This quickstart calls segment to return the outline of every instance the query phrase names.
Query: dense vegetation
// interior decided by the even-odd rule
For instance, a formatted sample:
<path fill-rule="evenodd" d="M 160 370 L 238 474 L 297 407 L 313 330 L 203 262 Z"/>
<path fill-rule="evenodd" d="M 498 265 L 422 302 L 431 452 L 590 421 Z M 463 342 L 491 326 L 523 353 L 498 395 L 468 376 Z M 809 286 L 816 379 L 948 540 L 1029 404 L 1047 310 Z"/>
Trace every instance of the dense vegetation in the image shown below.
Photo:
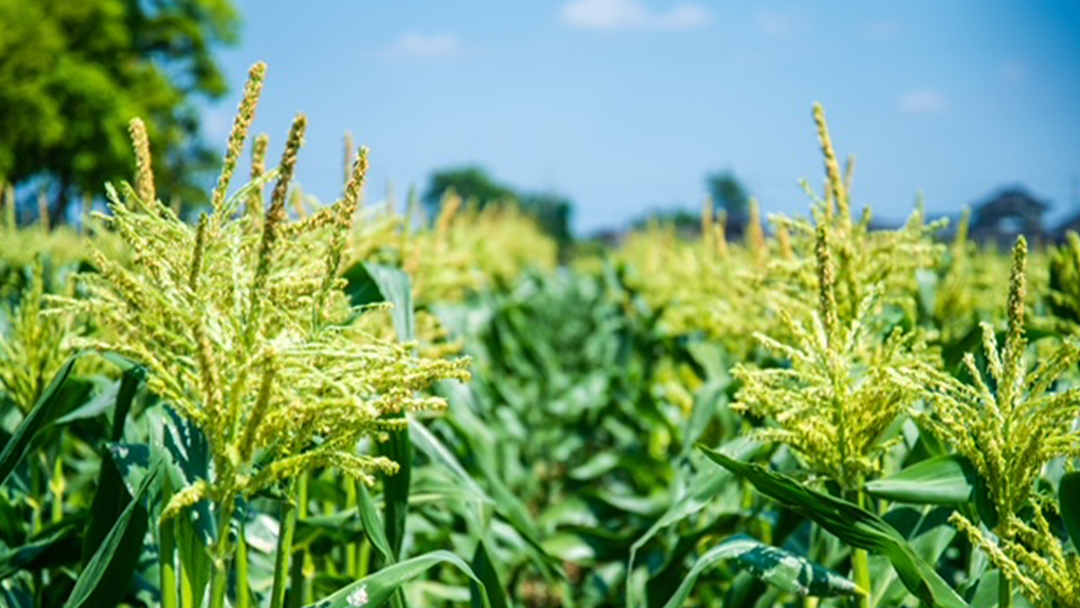
<path fill-rule="evenodd" d="M 248 138 L 266 68 L 254 66 L 208 209 L 184 222 L 155 181 L 147 131 L 137 119 L 129 128 L 137 161 L 134 181 L 108 187 L 109 212 L 84 219 L 82 230 L 20 225 L 5 212 L 0 236 L 0 606 L 325 607 L 465 605 L 489 607 L 868 606 L 1080 606 L 1080 430 L 1080 342 L 1080 239 L 1033 252 L 1021 238 L 1010 256 L 969 243 L 963 222 L 947 244 L 919 209 L 897 230 L 871 230 L 871 213 L 854 214 L 850 170 L 842 172 L 820 106 L 813 111 L 826 168 L 823 193 L 808 186 L 809 215 L 761 219 L 756 203 L 747 201 L 742 239 L 729 241 L 724 216 L 705 205 L 698 238 L 688 239 L 671 224 L 644 225 L 616 249 L 558 266 L 559 246 L 514 205 L 473 205 L 447 189 L 433 218 L 413 199 L 404 212 L 363 201 L 368 150 L 351 151 L 340 201 L 314 208 L 291 184 L 307 121 L 297 117 L 279 163 L 267 164 L 265 136 Z M 741 197 L 719 181 L 716 196 Z"/>

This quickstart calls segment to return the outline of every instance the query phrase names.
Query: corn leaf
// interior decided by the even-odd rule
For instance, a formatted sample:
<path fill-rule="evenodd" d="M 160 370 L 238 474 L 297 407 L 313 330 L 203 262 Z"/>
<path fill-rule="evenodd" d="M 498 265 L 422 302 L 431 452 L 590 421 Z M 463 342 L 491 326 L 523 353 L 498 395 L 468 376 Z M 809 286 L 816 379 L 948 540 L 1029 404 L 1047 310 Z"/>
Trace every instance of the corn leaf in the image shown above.
<path fill-rule="evenodd" d="M 1061 515 L 1074 546 L 1080 550 L 1080 471 L 1073 471 L 1062 476 L 1059 488 L 1059 500 Z"/>
<path fill-rule="evenodd" d="M 733 559 L 756 577 L 785 591 L 805 596 L 829 597 L 853 595 L 859 591 L 853 582 L 841 576 L 788 551 L 764 544 L 746 535 L 738 535 L 710 549 L 699 558 L 664 608 L 682 608 L 699 576 L 707 569 L 724 560 Z"/>
<path fill-rule="evenodd" d="M 903 469 L 896 474 L 866 483 L 865 488 L 870 495 L 892 501 L 919 504 L 950 505 L 959 505 L 969 502 L 974 495 L 977 473 L 966 459 L 957 453 L 925 460 Z"/>
<path fill-rule="evenodd" d="M 114 522 L 127 506 L 131 498 L 113 458 L 102 458 L 97 487 L 92 501 L 85 534 L 86 541 L 83 546 L 83 563 L 87 564 L 109 530 L 109 525 Z M 108 441 L 115 442 L 121 441 L 126 418 L 143 375 L 136 366 L 125 371 L 121 378 L 115 400 L 113 422 Z"/>
<path fill-rule="evenodd" d="M 83 522 L 80 517 L 70 517 L 47 527 L 36 534 L 24 544 L 3 551 L 0 555 L 0 582 L 20 571 L 31 571 L 77 563 Z"/>
<path fill-rule="evenodd" d="M 485 542 L 482 538 L 477 544 L 472 563 L 473 570 L 482 583 L 470 582 L 470 598 L 472 608 L 482 608 L 484 604 L 485 595 L 490 602 L 490 608 L 508 608 L 509 604 L 504 592 L 504 586 L 501 582 L 485 546 Z"/>
<path fill-rule="evenodd" d="M 360 482 L 357 486 L 358 509 L 361 521 L 365 532 L 374 547 L 380 552 L 387 563 L 393 564 L 397 561 L 395 555 L 387 538 L 381 518 L 366 486 Z"/>
<path fill-rule="evenodd" d="M 453 566 L 461 571 L 480 588 L 480 608 L 491 608 L 484 584 L 465 561 L 450 552 L 440 550 L 430 552 L 386 567 L 343 588 L 306 608 L 378 608 L 386 603 L 394 593 L 406 583 L 418 577 L 437 565 L 444 564 Z"/>
<path fill-rule="evenodd" d="M 77 356 L 71 358 L 61 367 L 31 411 L 19 425 L 0 453 L 0 487 L 6 481 L 21 459 L 31 447 L 32 443 L 39 433 L 48 427 L 53 422 L 84 402 L 89 392 L 89 385 L 79 382 L 70 382 Z"/>
<path fill-rule="evenodd" d="M 681 494 L 674 497 L 670 505 L 660 518 L 639 538 L 632 545 L 629 553 L 628 572 L 633 572 L 638 552 L 652 539 L 664 529 L 696 513 L 705 507 L 713 496 L 732 480 L 732 473 L 725 468 L 707 467 L 697 471 L 692 478 L 687 489 Z M 737 459 L 748 458 L 760 449 L 761 444 L 748 438 L 743 437 L 732 440 L 719 448 Z M 635 606 L 635 599 L 632 585 L 627 586 L 627 606 Z"/>
<path fill-rule="evenodd" d="M 932 566 L 921 559 L 899 532 L 880 517 L 861 508 L 854 504 L 811 489 L 784 475 L 772 472 L 761 466 L 737 461 L 720 452 L 701 446 L 705 454 L 716 463 L 752 483 L 757 490 L 796 512 L 814 521 L 849 545 L 886 556 L 909 591 L 920 600 L 937 608 L 967 608 L 968 604 L 939 576 Z"/>
<path fill-rule="evenodd" d="M 148 513 L 141 500 L 156 477 L 159 466 L 151 466 L 151 473 L 146 476 L 137 491 L 118 518 L 77 580 L 64 608 L 78 608 L 116 605 L 126 594 L 137 567 L 148 525 Z"/>

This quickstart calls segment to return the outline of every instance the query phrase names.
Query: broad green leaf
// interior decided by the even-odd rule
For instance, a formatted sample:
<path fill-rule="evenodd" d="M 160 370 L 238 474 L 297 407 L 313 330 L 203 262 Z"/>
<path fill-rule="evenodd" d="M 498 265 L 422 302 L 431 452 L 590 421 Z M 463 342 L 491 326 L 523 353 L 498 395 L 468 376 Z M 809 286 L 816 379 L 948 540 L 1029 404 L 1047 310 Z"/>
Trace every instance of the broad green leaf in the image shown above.
<path fill-rule="evenodd" d="M 146 476 L 137 491 L 118 518 L 77 580 L 74 588 L 63 608 L 90 608 L 115 605 L 125 596 L 137 567 L 148 525 L 148 515 L 142 499 L 155 477 L 159 467 L 155 465 L 152 473 Z"/>
<path fill-rule="evenodd" d="M 346 270 L 343 275 L 347 282 L 345 290 L 353 306 L 360 306 L 382 302 L 390 303 L 393 307 L 391 312 L 395 330 L 400 341 L 412 341 L 414 337 L 414 316 L 411 283 L 407 274 L 398 269 L 377 264 L 365 263 L 358 263 Z"/>
<path fill-rule="evenodd" d="M 56 524 L 47 527 L 36 534 L 23 545 L 7 549 L 0 553 L 0 582 L 22 570 L 29 571 L 73 564 L 77 564 L 81 541 L 81 534 L 84 522 L 79 517 L 69 517 Z"/>
<path fill-rule="evenodd" d="M 383 523 L 366 485 L 362 483 L 357 483 L 358 510 L 364 530 L 372 544 L 382 555 L 388 564 L 396 563 L 396 556 L 386 535 Z"/>
<path fill-rule="evenodd" d="M 0 586 L 0 608 L 38 608 L 37 603 L 29 590 L 21 588 L 13 589 L 7 589 Z"/>
<path fill-rule="evenodd" d="M 732 478 L 732 473 L 726 469 L 706 466 L 696 472 L 685 492 L 674 498 L 671 504 L 661 517 L 631 546 L 629 555 L 628 572 L 633 572 L 638 552 L 662 530 L 696 513 L 708 505 L 710 501 Z M 738 460 L 748 458 L 757 452 L 762 446 L 757 442 L 741 436 L 719 448 Z M 627 604 L 632 607 L 636 605 L 632 585 L 627 586 Z"/>
<path fill-rule="evenodd" d="M 504 586 L 500 580 L 485 546 L 485 542 L 481 539 L 477 544 L 472 563 L 473 570 L 482 583 L 482 585 L 475 582 L 470 583 L 470 598 L 472 608 L 483 608 L 485 595 L 490 602 L 491 608 L 508 608 L 509 604 L 505 595 Z"/>
<path fill-rule="evenodd" d="M 305 608 L 378 608 L 386 603 L 393 594 L 404 584 L 418 577 L 437 565 L 444 564 L 454 566 L 480 587 L 481 608 L 491 608 L 484 584 L 469 566 L 462 559 L 447 551 L 433 551 L 386 567 L 341 589 L 335 593 Z"/>
<path fill-rule="evenodd" d="M 102 463 L 100 468 L 97 487 L 91 504 L 83 549 L 82 562 L 87 564 L 109 530 L 110 526 L 124 510 L 131 498 L 120 471 L 114 463 L 118 464 L 116 459 L 107 457 L 106 448 L 102 446 Z M 118 442 L 122 438 L 125 421 L 140 382 L 145 374 L 137 366 L 124 371 L 120 381 L 113 406 L 114 415 L 109 441 Z"/>
<path fill-rule="evenodd" d="M 382 302 L 390 303 L 393 307 L 391 312 L 396 335 L 400 341 L 409 342 L 415 339 L 415 326 L 411 285 L 408 275 L 398 269 L 375 264 L 359 263 L 348 269 L 344 274 L 347 284 L 346 290 L 354 306 Z M 412 447 L 409 439 L 410 431 L 406 428 L 399 431 L 390 431 L 388 440 L 378 445 L 379 453 L 398 463 L 400 468 L 394 475 L 382 475 L 384 494 L 384 520 L 386 535 L 395 558 L 400 557 L 402 543 L 404 539 L 412 461 Z"/>
<path fill-rule="evenodd" d="M 293 548 L 308 546 L 316 543 L 338 545 L 349 542 L 355 537 L 362 533 L 362 527 L 354 512 L 350 511 L 343 511 L 330 515 L 314 516 L 298 519 L 293 539 Z"/>
<path fill-rule="evenodd" d="M 91 419 L 114 410 L 111 430 L 108 437 L 112 441 L 118 441 L 129 410 L 139 384 L 146 376 L 145 368 L 114 354 L 109 354 L 105 359 L 119 367 L 122 373 L 121 379 L 116 381 L 108 388 L 53 422 L 54 426 L 66 425 L 76 421 Z M 120 428 L 116 428 L 119 422 Z"/>
<path fill-rule="evenodd" d="M 414 445 L 434 461 L 440 464 L 453 474 L 469 493 L 474 495 L 481 502 L 492 503 L 493 501 L 469 474 L 450 450 L 422 423 L 410 417 L 410 436 Z"/>
<path fill-rule="evenodd" d="M 405 534 L 412 460 L 412 447 L 409 439 L 410 429 L 406 427 L 399 431 L 390 431 L 388 440 L 379 444 L 379 453 L 400 464 L 398 471 L 391 475 L 382 475 L 384 504 L 384 526 L 393 557 L 399 558 Z"/>
<path fill-rule="evenodd" d="M 6 481 L 18 463 L 29 449 L 36 436 L 53 422 L 84 402 L 89 392 L 89 385 L 82 383 L 69 383 L 78 354 L 68 360 L 59 370 L 43 393 L 41 397 L 26 417 L 19 425 L 0 453 L 0 487 Z"/>
<path fill-rule="evenodd" d="M 645 585 L 645 605 L 651 607 L 660 607 L 674 596 L 677 589 L 684 581 L 687 569 L 685 564 L 691 555 L 697 556 L 699 541 L 708 536 L 721 537 L 725 533 L 714 533 L 712 525 L 706 525 L 696 530 L 679 536 L 672 547 L 665 554 L 666 561 L 662 567 L 650 573 Z M 733 515 L 731 521 L 736 521 Z"/>
<path fill-rule="evenodd" d="M 1062 476 L 1059 488 L 1059 500 L 1061 515 L 1074 547 L 1080 552 L 1080 471 L 1073 471 Z"/>
<path fill-rule="evenodd" d="M 932 565 L 922 560 L 898 531 L 881 518 L 849 502 L 818 492 L 784 475 L 770 471 L 758 465 L 736 461 L 721 453 L 702 446 L 704 453 L 716 463 L 749 481 L 761 492 L 796 512 L 814 521 L 849 545 L 887 556 L 908 590 L 920 600 L 938 608 L 968 608 L 968 604 L 937 574 Z"/>
<path fill-rule="evenodd" d="M 202 597 L 209 582 L 212 565 L 210 555 L 206 548 L 212 546 L 217 535 L 215 519 L 212 515 L 208 501 L 201 501 L 175 517 L 173 527 L 175 547 L 179 559 L 181 579 L 180 585 L 194 597 Z M 169 465 L 163 473 L 169 474 L 175 491 L 209 477 L 210 456 L 206 437 L 197 427 L 169 407 L 164 407 L 167 415 L 163 436 Z"/>
<path fill-rule="evenodd" d="M 734 559 L 754 576 L 785 591 L 805 596 L 828 597 L 854 595 L 859 591 L 853 582 L 802 557 L 781 549 L 767 545 L 745 535 L 739 535 L 712 548 L 699 558 L 664 608 L 682 608 L 700 574 L 707 569 L 724 560 Z"/>
<path fill-rule="evenodd" d="M 868 482 L 865 487 L 867 494 L 892 501 L 919 504 L 958 505 L 969 502 L 974 495 L 977 473 L 966 459 L 958 453 L 927 459 L 905 468 L 893 475 Z"/>
<path fill-rule="evenodd" d="M 494 505 L 497 512 L 505 518 L 522 537 L 532 550 L 533 561 L 547 577 L 556 576 L 560 574 L 556 563 L 541 545 L 539 532 L 528 509 L 497 474 L 487 459 L 478 458 L 476 462 L 486 483 L 491 490 L 491 495 L 484 491 L 468 473 L 449 449 L 428 429 L 420 422 L 413 422 L 409 428 L 414 444 L 434 461 L 440 463 L 460 481 L 463 488 L 478 501 Z M 459 429 L 471 446 L 475 440 L 474 437 Z"/>
<path fill-rule="evenodd" d="M 573 479 L 583 481 L 589 481 L 603 476 L 614 470 L 619 466 L 620 458 L 618 454 L 613 451 L 603 451 L 598 453 L 584 463 L 572 469 L 568 472 L 568 476 Z"/>
<path fill-rule="evenodd" d="M 903 506 L 894 509 L 885 514 L 884 519 L 896 528 L 918 555 L 929 564 L 936 564 L 956 537 L 957 531 L 948 521 L 952 508 L 930 506 L 918 508 Z M 908 593 L 888 559 L 880 554 L 870 557 L 870 575 L 873 582 L 872 605 L 879 606 L 898 605 Z"/>

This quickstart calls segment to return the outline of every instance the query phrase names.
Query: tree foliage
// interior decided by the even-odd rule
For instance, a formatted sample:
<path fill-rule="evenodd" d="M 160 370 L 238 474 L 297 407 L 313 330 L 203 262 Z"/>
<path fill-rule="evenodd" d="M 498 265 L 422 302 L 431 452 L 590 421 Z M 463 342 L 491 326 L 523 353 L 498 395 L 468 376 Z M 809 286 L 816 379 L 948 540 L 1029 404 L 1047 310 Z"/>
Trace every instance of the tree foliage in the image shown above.
<path fill-rule="evenodd" d="M 566 197 L 553 192 L 520 192 L 506 185 L 497 182 L 483 169 L 474 165 L 437 171 L 431 175 L 423 200 L 431 216 L 437 216 L 444 195 L 451 190 L 463 200 L 480 208 L 493 204 L 517 204 L 528 214 L 536 218 L 543 231 L 558 243 L 560 251 L 565 254 L 572 239 L 570 225 L 573 203 Z"/>
<path fill-rule="evenodd" d="M 733 171 L 722 171 L 709 174 L 706 178 L 707 189 L 717 209 L 726 211 L 729 221 L 737 224 L 745 224 L 748 215 L 750 198 L 745 188 Z"/>
<path fill-rule="evenodd" d="M 193 179 L 215 158 L 197 139 L 199 120 L 191 101 L 197 96 L 218 97 L 226 91 L 226 81 L 210 53 L 216 44 L 234 42 L 239 18 L 230 0 L 82 0 L 75 2 L 64 0 L 0 0 L 0 153 L 0 175 L 17 184 L 31 182 L 50 188 L 52 219 L 63 218 L 70 201 L 80 193 L 99 193 L 104 182 L 129 175 L 133 159 L 127 136 L 127 121 L 137 116 L 146 120 L 161 188 L 191 203 L 199 200 Z"/>

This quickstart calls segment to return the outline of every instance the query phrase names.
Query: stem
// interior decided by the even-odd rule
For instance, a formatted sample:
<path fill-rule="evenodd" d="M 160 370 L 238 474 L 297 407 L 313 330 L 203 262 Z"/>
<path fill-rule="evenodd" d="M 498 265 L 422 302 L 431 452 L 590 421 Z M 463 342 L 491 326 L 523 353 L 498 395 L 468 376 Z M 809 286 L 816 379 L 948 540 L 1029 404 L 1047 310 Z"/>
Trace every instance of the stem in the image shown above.
<path fill-rule="evenodd" d="M 372 547 L 371 543 L 365 538 L 361 543 L 357 578 L 361 578 L 368 575 L 370 571 Z"/>
<path fill-rule="evenodd" d="M 31 500 L 27 501 L 32 505 L 32 529 L 35 534 L 41 531 L 42 527 L 42 513 L 45 500 L 41 467 L 37 466 L 30 466 L 31 496 Z M 47 465 L 47 459 L 44 453 L 39 453 L 41 463 Z"/>
<path fill-rule="evenodd" d="M 273 584 L 270 608 L 282 608 L 284 604 L 285 594 L 293 536 L 295 530 L 297 514 L 295 497 L 296 485 L 294 480 L 286 490 L 286 496 L 280 507 L 280 528 L 275 557 Z"/>
<path fill-rule="evenodd" d="M 1010 579 L 1007 578 L 1004 573 L 999 570 L 999 591 L 998 608 L 1013 608 L 1013 602 L 1012 585 Z"/>
<path fill-rule="evenodd" d="M 174 557 L 175 549 L 175 527 L 172 519 L 159 523 L 159 558 L 161 602 L 161 608 L 178 608 L 178 591 Z"/>
<path fill-rule="evenodd" d="M 63 518 L 63 498 L 66 487 L 66 483 L 63 473 L 61 457 L 58 455 L 55 461 L 52 476 L 49 483 L 50 490 L 53 494 L 53 498 L 51 512 L 51 523 L 59 523 Z"/>
<path fill-rule="evenodd" d="M 356 542 L 351 542 L 346 545 L 345 551 L 346 553 L 346 574 L 350 577 L 355 579 L 359 577 L 359 548 Z M 357 493 L 356 482 L 346 484 L 346 512 L 355 512 L 358 506 Z"/>
<path fill-rule="evenodd" d="M 300 571 L 302 576 L 300 588 L 302 588 L 303 606 L 315 603 L 313 584 L 314 574 L 314 561 L 309 546 L 305 545 Z M 300 498 L 298 506 L 298 519 L 304 519 L 308 518 L 310 471 L 305 471 L 301 477 Z"/>
<path fill-rule="evenodd" d="M 852 559 L 855 583 L 866 594 L 857 596 L 856 601 L 856 605 L 860 608 L 872 608 L 871 593 L 871 586 L 868 557 L 868 552 L 864 549 L 855 548 L 853 551 Z"/>
<path fill-rule="evenodd" d="M 236 564 L 237 576 L 236 585 L 237 599 L 236 608 L 250 608 L 250 592 L 248 580 L 249 578 L 248 555 L 246 540 L 244 536 L 244 525 L 241 520 L 237 543 L 237 553 Z"/>
<path fill-rule="evenodd" d="M 194 588 L 193 574 L 188 568 L 184 568 L 182 559 L 177 564 L 178 571 L 180 576 L 181 586 L 180 594 L 181 608 L 196 608 Z M 201 607 L 202 601 L 201 595 L 198 602 Z"/>
<path fill-rule="evenodd" d="M 309 549 L 306 545 L 301 551 L 294 551 L 296 559 L 290 565 L 289 571 L 290 577 L 290 589 L 287 595 L 287 607 L 294 608 L 314 603 L 313 591 L 311 581 L 314 575 L 314 568 Z M 298 478 L 296 514 L 296 520 L 305 520 L 308 516 L 310 472 L 305 470 Z"/>
<path fill-rule="evenodd" d="M 231 517 L 235 506 L 235 498 L 231 496 L 226 496 L 221 505 L 221 517 L 219 523 L 219 536 L 216 546 L 211 577 L 211 583 L 210 608 L 224 608 L 228 583 L 229 563 L 229 545 L 228 540 Z"/>
<path fill-rule="evenodd" d="M 852 559 L 852 565 L 854 582 L 865 594 L 856 596 L 854 605 L 858 608 L 873 608 L 872 601 L 872 590 L 869 567 L 868 553 L 865 549 L 853 548 Z M 860 508 L 866 509 L 866 497 L 863 487 L 863 481 L 860 477 L 857 481 L 857 488 L 854 498 Z"/>

